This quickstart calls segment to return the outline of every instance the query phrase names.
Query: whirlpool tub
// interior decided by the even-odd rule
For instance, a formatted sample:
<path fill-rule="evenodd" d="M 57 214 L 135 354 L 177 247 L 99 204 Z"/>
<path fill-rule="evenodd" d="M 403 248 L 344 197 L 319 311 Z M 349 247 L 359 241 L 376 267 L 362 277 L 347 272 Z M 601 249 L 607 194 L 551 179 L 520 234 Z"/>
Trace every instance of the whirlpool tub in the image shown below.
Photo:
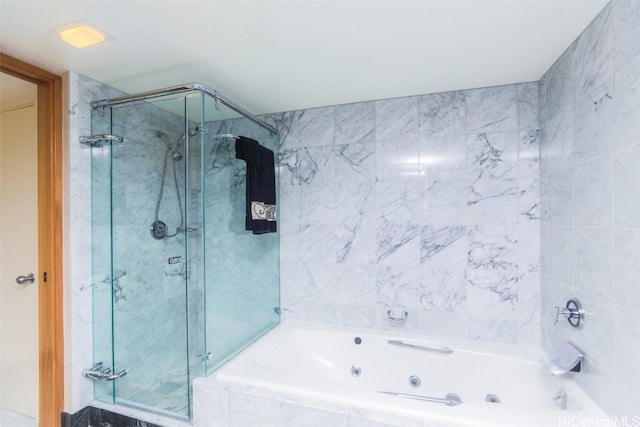
<path fill-rule="evenodd" d="M 477 427 L 518 426 L 543 427 L 565 425 L 572 420 L 606 419 L 605 415 L 568 376 L 552 377 L 539 362 L 543 352 L 532 348 L 408 334 L 397 330 L 381 331 L 289 321 L 277 327 L 211 376 L 194 381 L 194 422 L 197 427 L 260 426 L 348 427 L 359 426 Z"/>

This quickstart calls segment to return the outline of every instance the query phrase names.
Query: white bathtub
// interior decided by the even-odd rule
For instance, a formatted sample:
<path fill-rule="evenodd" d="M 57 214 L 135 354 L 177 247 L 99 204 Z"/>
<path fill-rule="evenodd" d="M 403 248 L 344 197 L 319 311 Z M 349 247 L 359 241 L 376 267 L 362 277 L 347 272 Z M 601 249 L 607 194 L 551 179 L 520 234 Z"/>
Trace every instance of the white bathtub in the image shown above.
<path fill-rule="evenodd" d="M 323 408 L 323 404 L 346 417 L 355 414 L 362 419 L 368 410 L 414 420 L 421 426 L 523 426 L 540 427 L 564 425 L 558 420 L 606 418 L 604 414 L 570 378 L 549 376 L 538 360 L 544 355 L 540 350 L 509 345 L 493 344 L 446 338 L 433 338 L 393 331 L 381 331 L 289 321 L 279 326 L 234 359 L 205 381 L 213 382 L 228 390 L 249 390 L 249 394 L 292 402 L 297 405 Z M 381 393 L 390 392 L 444 399 L 448 393 L 456 393 L 463 402 L 455 406 Z M 389 340 L 436 349 L 450 348 L 454 352 L 446 354 L 389 344 Z M 552 400 L 560 388 L 567 394 L 567 410 L 560 410 Z M 418 376 L 422 384 L 417 388 L 409 384 L 411 376 Z M 490 394 L 497 396 L 501 403 L 488 403 L 485 397 Z M 360 376 L 353 376 L 354 366 L 359 368 Z M 207 425 L 225 425 L 224 421 Z M 280 425 L 274 419 L 270 425 Z"/>

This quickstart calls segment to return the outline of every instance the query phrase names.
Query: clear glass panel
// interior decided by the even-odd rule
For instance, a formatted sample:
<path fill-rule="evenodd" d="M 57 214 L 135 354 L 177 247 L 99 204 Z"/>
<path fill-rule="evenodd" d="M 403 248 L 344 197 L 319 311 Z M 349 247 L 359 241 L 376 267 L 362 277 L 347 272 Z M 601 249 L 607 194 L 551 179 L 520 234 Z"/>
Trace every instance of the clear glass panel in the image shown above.
<path fill-rule="evenodd" d="M 230 134 L 252 138 L 277 153 L 277 138 L 261 127 L 246 118 L 237 118 L 237 114 L 223 105 L 216 105 L 215 100 L 207 97 L 204 101 L 207 133 L 203 138 L 203 190 L 204 262 L 206 330 L 206 351 L 212 355 L 207 364 L 208 374 L 279 322 L 279 233 L 255 235 L 245 229 L 245 187 L 246 163 L 235 158 L 235 139 L 221 135 Z M 224 119 L 215 120 L 216 115 Z"/>
<path fill-rule="evenodd" d="M 127 375 L 116 381 L 116 403 L 134 405 L 189 417 L 188 386 L 186 286 L 187 288 L 187 256 L 184 229 L 186 224 L 185 207 L 185 98 L 177 98 L 112 109 L 112 132 L 125 138 L 125 143 L 112 148 L 112 204 L 114 371 L 128 370 Z M 166 224 L 166 238 L 155 239 L 151 227 L 156 222 Z M 157 227 L 155 231 L 158 236 L 162 231 Z"/>
<path fill-rule="evenodd" d="M 104 367 L 113 366 L 112 311 L 112 279 L 111 232 L 111 158 L 112 148 L 109 143 L 101 147 L 91 148 L 92 224 L 92 270 L 93 330 L 94 338 L 93 347 L 94 363 L 102 363 Z M 111 109 L 105 109 L 103 114 L 92 114 L 92 134 L 111 134 Z M 102 381 L 94 381 L 94 399 L 108 403 L 113 403 L 114 396 L 113 383 Z"/>
<path fill-rule="evenodd" d="M 203 263 L 203 242 L 201 192 L 201 181 L 202 137 L 204 133 L 202 125 L 202 108 L 203 96 L 200 92 L 186 96 L 187 124 L 190 136 L 186 146 L 187 170 L 186 175 L 187 193 L 187 204 L 186 215 L 187 221 L 186 236 L 188 282 L 187 301 L 189 339 L 188 346 L 189 373 L 189 399 L 192 399 L 192 379 L 203 375 L 203 364 L 205 360 L 204 319 L 204 296 Z"/>

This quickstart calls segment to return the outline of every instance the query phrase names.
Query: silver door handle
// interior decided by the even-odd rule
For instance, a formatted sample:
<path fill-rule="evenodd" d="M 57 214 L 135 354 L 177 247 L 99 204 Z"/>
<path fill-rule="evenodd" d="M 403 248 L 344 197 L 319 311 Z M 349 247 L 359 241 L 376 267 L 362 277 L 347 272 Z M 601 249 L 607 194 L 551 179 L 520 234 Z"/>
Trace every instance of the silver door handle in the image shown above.
<path fill-rule="evenodd" d="M 21 285 L 26 283 L 28 282 L 32 284 L 35 280 L 35 277 L 33 273 L 29 273 L 27 276 L 19 276 L 15 279 L 16 283 Z"/>

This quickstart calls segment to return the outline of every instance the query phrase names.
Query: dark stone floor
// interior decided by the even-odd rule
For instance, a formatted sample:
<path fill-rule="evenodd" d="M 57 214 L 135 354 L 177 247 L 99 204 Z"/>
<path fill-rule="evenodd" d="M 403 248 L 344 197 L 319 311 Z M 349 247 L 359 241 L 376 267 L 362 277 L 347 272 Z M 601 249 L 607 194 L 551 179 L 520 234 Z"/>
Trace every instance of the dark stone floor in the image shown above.
<path fill-rule="evenodd" d="M 61 427 L 163 427 L 159 425 L 139 420 L 103 409 L 92 407 L 87 407 L 73 414 L 62 413 Z"/>

